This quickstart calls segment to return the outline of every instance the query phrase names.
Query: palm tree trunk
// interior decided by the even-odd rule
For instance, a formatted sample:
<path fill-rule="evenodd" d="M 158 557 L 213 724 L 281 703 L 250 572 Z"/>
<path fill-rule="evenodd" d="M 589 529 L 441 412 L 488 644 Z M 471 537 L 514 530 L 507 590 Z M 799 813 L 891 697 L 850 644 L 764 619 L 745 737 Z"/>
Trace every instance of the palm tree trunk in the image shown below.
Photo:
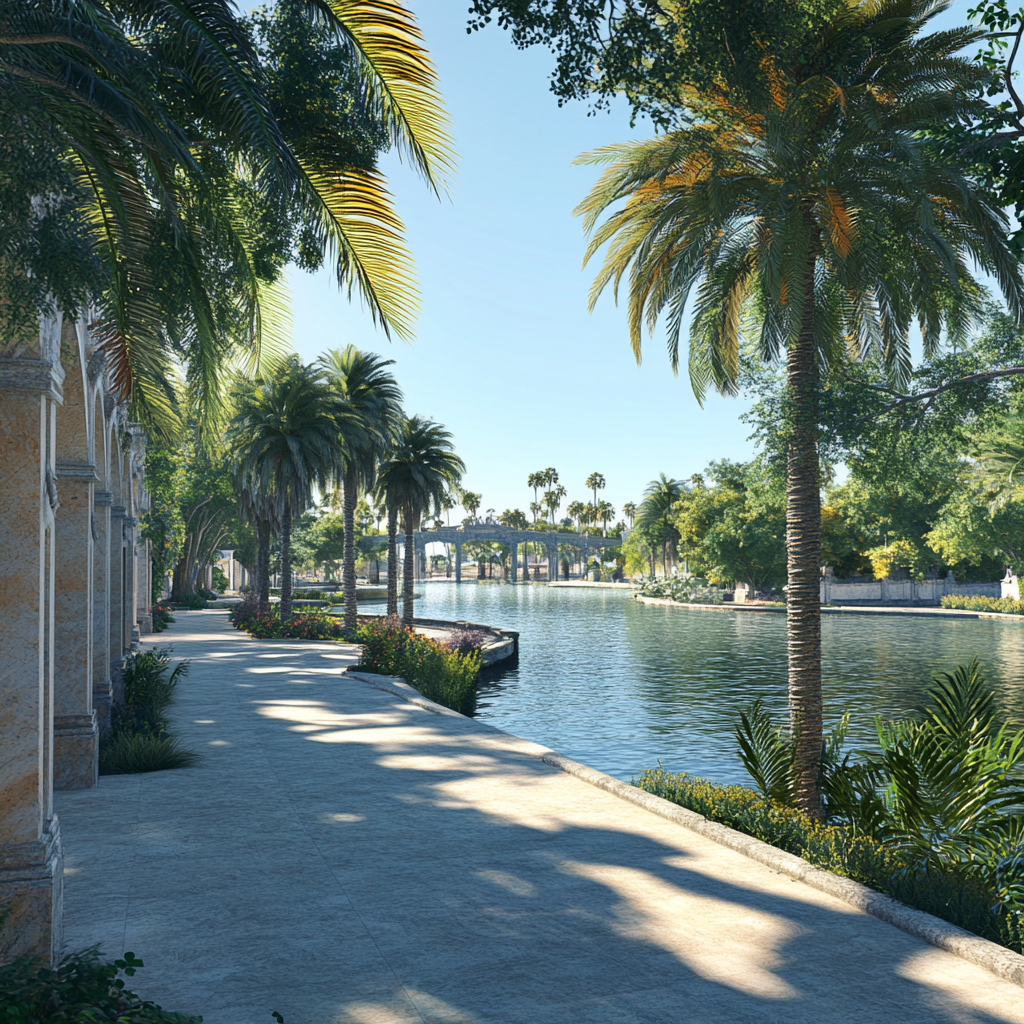
<path fill-rule="evenodd" d="M 292 525 L 291 508 L 286 501 L 281 520 L 280 548 L 281 568 L 281 594 L 280 615 L 282 623 L 290 620 L 292 613 L 292 582 L 290 548 L 290 537 Z"/>
<path fill-rule="evenodd" d="M 398 616 L 397 538 L 397 531 L 398 511 L 396 506 L 389 502 L 388 507 L 388 552 L 387 565 L 388 569 L 387 592 L 387 616 Z"/>
<path fill-rule="evenodd" d="M 256 573 L 257 577 L 258 605 L 261 614 L 267 614 L 270 608 L 269 595 L 270 563 L 270 523 L 268 519 L 260 519 L 257 525 L 258 548 Z"/>
<path fill-rule="evenodd" d="M 413 526 L 412 517 L 407 514 L 404 518 L 405 534 L 405 543 L 403 575 L 403 607 L 402 618 L 403 624 L 411 628 L 413 624 L 414 614 L 414 567 Z"/>
<path fill-rule="evenodd" d="M 798 340 L 787 352 L 787 387 L 790 409 L 790 437 L 788 445 L 786 511 L 788 584 L 787 591 L 787 635 L 790 717 L 796 740 L 794 769 L 797 807 L 813 818 L 822 819 L 824 812 L 818 781 L 822 742 L 820 589 L 821 523 L 818 435 L 818 369 L 813 296 L 814 256 L 810 257 L 803 323 Z"/>
<path fill-rule="evenodd" d="M 355 629 L 357 625 L 357 609 L 354 534 L 354 517 L 357 500 L 357 481 L 355 472 L 345 473 L 343 488 L 343 510 L 344 540 L 342 577 L 344 602 L 344 624 L 347 629 Z"/>

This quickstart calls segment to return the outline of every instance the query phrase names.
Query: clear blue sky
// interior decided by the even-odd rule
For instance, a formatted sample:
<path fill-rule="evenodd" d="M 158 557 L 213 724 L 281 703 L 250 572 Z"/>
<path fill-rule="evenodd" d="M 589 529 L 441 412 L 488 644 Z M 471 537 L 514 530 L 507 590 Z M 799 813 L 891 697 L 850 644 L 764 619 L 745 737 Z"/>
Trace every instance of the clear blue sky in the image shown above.
<path fill-rule="evenodd" d="M 584 479 L 595 470 L 607 477 L 606 497 L 619 512 L 626 501 L 639 501 L 646 484 L 660 472 L 686 478 L 716 458 L 748 459 L 752 454 L 742 400 L 711 396 L 701 410 L 684 375 L 673 378 L 661 338 L 645 339 L 644 363 L 638 368 L 631 354 L 623 311 L 604 298 L 592 316 L 585 310 L 592 270 L 581 270 L 584 236 L 572 212 L 595 178 L 594 169 L 572 166 L 573 157 L 585 150 L 646 135 L 641 125 L 631 130 L 626 109 L 591 117 L 582 103 L 559 108 L 547 82 L 553 59 L 546 50 L 517 51 L 499 29 L 466 35 L 466 0 L 410 0 L 437 65 L 461 161 L 451 200 L 437 201 L 408 169 L 389 156 L 384 162 L 418 267 L 423 306 L 414 343 L 387 342 L 358 302 L 341 295 L 327 274 L 291 273 L 295 348 L 305 360 L 350 342 L 393 358 L 408 410 L 445 423 L 467 465 L 465 487 L 483 493 L 483 509 L 527 508 L 533 496 L 525 481 L 531 471 L 555 466 L 571 500 L 586 497 Z M 965 21 L 966 0 L 957 0 L 954 11 Z"/>

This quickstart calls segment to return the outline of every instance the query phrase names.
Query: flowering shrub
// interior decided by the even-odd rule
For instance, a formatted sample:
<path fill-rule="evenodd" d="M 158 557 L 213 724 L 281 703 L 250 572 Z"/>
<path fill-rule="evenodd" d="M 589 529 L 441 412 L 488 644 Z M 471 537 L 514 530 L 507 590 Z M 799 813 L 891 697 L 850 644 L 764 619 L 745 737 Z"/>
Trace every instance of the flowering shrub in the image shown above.
<path fill-rule="evenodd" d="M 157 604 L 152 607 L 153 628 L 154 632 L 159 632 L 165 630 L 169 624 L 174 623 L 175 620 L 168 606 Z"/>
<path fill-rule="evenodd" d="M 397 618 L 375 617 L 357 629 L 356 641 L 364 646 L 359 667 L 367 672 L 399 676 L 429 699 L 464 714 L 472 714 L 476 701 L 476 686 L 481 664 L 480 653 L 475 650 L 464 653 L 420 635 L 402 625 Z"/>
<path fill-rule="evenodd" d="M 339 620 L 323 612 L 314 610 L 302 611 L 292 616 L 290 620 L 283 624 L 275 607 L 268 612 L 260 613 L 255 599 L 248 597 L 233 608 L 230 618 L 235 628 L 247 632 L 256 639 L 290 639 L 343 641 L 347 639 L 346 631 Z"/>
<path fill-rule="evenodd" d="M 942 608 L 976 611 L 998 612 L 1019 615 L 1024 615 L 1024 601 L 1007 598 L 999 598 L 976 596 L 953 595 L 944 595 L 941 600 Z"/>
<path fill-rule="evenodd" d="M 644 580 L 638 587 L 638 593 L 643 596 L 669 599 L 682 603 L 711 604 L 720 604 L 723 600 L 723 593 L 718 587 L 707 585 L 707 581 L 696 577 L 684 577 L 682 574 L 659 579 Z"/>

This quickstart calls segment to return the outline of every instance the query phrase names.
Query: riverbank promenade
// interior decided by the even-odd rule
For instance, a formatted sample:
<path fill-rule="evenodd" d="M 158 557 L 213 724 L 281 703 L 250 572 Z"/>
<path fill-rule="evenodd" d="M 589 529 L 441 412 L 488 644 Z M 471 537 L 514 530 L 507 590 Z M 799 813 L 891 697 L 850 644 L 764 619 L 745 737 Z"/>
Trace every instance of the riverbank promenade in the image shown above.
<path fill-rule="evenodd" d="M 168 632 L 145 640 L 193 662 L 172 713 L 175 732 L 204 756 L 197 768 L 137 776 L 102 777 L 98 789 L 56 794 L 67 867 L 65 929 L 69 949 L 100 943 L 108 957 L 130 950 L 146 962 L 129 987 L 169 1008 L 203 1015 L 207 1024 L 271 1024 L 274 1010 L 289 1024 L 650 1024 L 1024 1022 L 1024 990 L 823 894 L 537 760 L 541 748 L 462 717 L 437 715 L 341 673 L 357 659 L 354 646 L 254 640 L 231 629 L 223 611 L 180 613 Z"/>

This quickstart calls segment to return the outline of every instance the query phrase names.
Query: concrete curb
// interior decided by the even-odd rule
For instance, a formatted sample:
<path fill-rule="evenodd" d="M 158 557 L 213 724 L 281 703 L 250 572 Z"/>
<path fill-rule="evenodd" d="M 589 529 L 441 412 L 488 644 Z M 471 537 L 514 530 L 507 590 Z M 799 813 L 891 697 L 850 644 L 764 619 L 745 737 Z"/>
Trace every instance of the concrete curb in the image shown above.
<path fill-rule="evenodd" d="M 394 677 L 355 671 L 347 668 L 342 674 L 366 683 L 376 688 L 404 698 L 409 702 L 433 714 L 450 717 L 467 718 L 462 714 L 438 704 L 424 697 L 416 690 L 399 677 Z"/>
<path fill-rule="evenodd" d="M 664 817 L 767 866 L 839 899 L 912 935 L 981 967 L 1004 979 L 1024 987 L 1024 956 L 925 912 L 908 907 L 895 900 L 864 885 L 813 866 L 808 861 L 723 825 L 708 820 L 694 812 L 553 752 L 541 756 L 542 761 L 660 816 Z"/>
<path fill-rule="evenodd" d="M 798 881 L 805 883 L 930 944 L 953 954 L 1024 988 L 1024 956 L 925 912 L 911 908 L 862 884 L 816 867 L 803 859 L 731 828 L 709 820 L 695 812 L 570 759 L 550 749 L 509 733 L 503 733 L 529 746 L 522 752 L 624 800 L 671 821 Z M 431 713 L 458 718 L 467 717 L 424 698 L 401 678 L 361 673 L 347 669 L 345 675 L 401 697 Z"/>

